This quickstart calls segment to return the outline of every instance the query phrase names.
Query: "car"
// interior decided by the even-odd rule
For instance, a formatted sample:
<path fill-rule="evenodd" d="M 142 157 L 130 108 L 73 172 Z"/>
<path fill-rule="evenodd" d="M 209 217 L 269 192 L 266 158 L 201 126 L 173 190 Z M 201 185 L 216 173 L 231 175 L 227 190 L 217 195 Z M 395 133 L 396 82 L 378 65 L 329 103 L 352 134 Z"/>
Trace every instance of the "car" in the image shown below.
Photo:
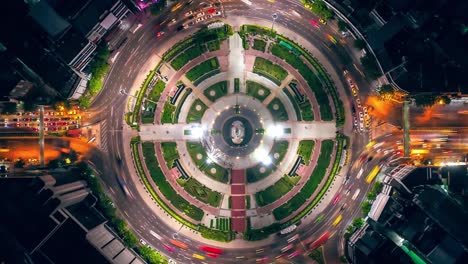
<path fill-rule="evenodd" d="M 356 117 L 354 117 L 354 127 L 358 127 L 358 122 Z"/>
<path fill-rule="evenodd" d="M 192 21 L 187 24 L 189 27 L 194 25 L 195 23 Z"/>
<path fill-rule="evenodd" d="M 311 22 L 309 23 L 318 28 L 320 27 L 320 24 L 315 20 L 312 19 L 308 22 Z"/>
<path fill-rule="evenodd" d="M 324 25 L 328 24 L 327 23 L 324 19 L 320 18 L 319 21 L 321 23 Z"/>
<path fill-rule="evenodd" d="M 359 112 L 359 119 L 362 123 L 363 119 L 364 121 L 363 117 L 363 113 L 361 112 Z"/>
<path fill-rule="evenodd" d="M 340 198 L 340 196 L 338 193 L 333 200 L 332 205 L 336 205 Z"/>
<path fill-rule="evenodd" d="M 352 107 L 352 112 L 353 114 L 357 112 L 356 111 L 354 104 Z"/>
<path fill-rule="evenodd" d="M 360 123 L 360 131 L 364 131 L 364 127 L 362 123 Z"/>
<path fill-rule="evenodd" d="M 185 16 L 187 17 L 191 16 L 194 12 L 192 11 L 190 11 L 186 13 Z"/>
<path fill-rule="evenodd" d="M 176 23 L 177 21 L 175 18 L 171 20 L 168 24 L 170 26 Z"/>
<path fill-rule="evenodd" d="M 216 9 L 214 8 L 210 8 L 207 12 L 209 13 L 207 14 L 212 14 L 216 12 Z"/>
<path fill-rule="evenodd" d="M 184 27 L 186 26 L 182 25 L 176 28 L 178 29 L 175 30 L 180 31 L 181 31 L 186 28 Z"/>
<path fill-rule="evenodd" d="M 217 12 L 213 13 L 213 16 L 221 16 L 221 12 L 219 11 L 215 11 Z"/>
<path fill-rule="evenodd" d="M 139 241 L 142 245 L 147 246 L 148 244 L 145 240 L 141 239 Z"/>
<path fill-rule="evenodd" d="M 204 16 L 206 14 L 203 12 L 201 12 L 197 14 L 198 19 L 199 18 Z"/>
<path fill-rule="evenodd" d="M 361 102 L 362 101 L 358 98 L 357 100 L 356 98 L 356 102 L 359 109 L 360 108 L 362 107 Z"/>
<path fill-rule="evenodd" d="M 371 123 L 370 119 L 366 119 L 365 124 L 366 122 L 366 127 L 369 128 L 371 124 Z"/>
<path fill-rule="evenodd" d="M 365 107 L 363 107 L 364 115 L 368 115 L 368 111 L 367 107 L 363 106 Z"/>
<path fill-rule="evenodd" d="M 165 32 L 164 31 L 160 31 L 156 34 L 156 38 L 157 36 L 158 38 L 165 34 Z"/>
<path fill-rule="evenodd" d="M 205 20 L 209 19 L 213 16 L 212 15 L 208 15 L 204 17 Z"/>
<path fill-rule="evenodd" d="M 355 96 L 359 95 L 357 94 L 357 90 L 354 88 L 352 88 L 352 92 L 353 96 L 357 97 Z"/>
<path fill-rule="evenodd" d="M 204 21 L 204 18 L 202 17 L 200 17 L 196 19 L 195 22 L 196 23 L 198 23 Z"/>
<path fill-rule="evenodd" d="M 194 15 L 191 15 L 187 18 L 190 20 L 195 18 Z"/>

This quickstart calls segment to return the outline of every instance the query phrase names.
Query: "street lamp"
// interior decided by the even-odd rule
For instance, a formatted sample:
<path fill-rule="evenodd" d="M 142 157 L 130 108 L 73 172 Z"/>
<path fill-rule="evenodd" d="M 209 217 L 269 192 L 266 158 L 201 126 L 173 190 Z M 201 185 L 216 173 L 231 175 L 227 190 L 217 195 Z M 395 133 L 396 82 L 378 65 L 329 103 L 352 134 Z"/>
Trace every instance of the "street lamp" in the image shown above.
<path fill-rule="evenodd" d="M 272 16 L 273 21 L 271 29 L 272 33 L 273 31 L 274 25 L 277 18 L 278 18 L 278 14 L 277 13 L 273 13 Z"/>

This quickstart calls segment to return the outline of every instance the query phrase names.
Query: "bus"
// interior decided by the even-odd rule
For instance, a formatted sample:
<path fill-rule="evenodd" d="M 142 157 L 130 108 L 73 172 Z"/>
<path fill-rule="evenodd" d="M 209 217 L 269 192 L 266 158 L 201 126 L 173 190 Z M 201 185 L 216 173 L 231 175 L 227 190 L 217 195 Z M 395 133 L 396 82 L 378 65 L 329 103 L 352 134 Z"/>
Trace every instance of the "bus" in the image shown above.
<path fill-rule="evenodd" d="M 177 240 L 171 239 L 170 242 L 172 244 L 175 246 L 176 246 L 182 249 L 187 249 L 188 247 L 187 245 Z"/>
<path fill-rule="evenodd" d="M 326 232 L 323 234 L 316 240 L 310 244 L 309 249 L 313 250 L 324 244 L 329 238 L 330 237 L 330 233 L 328 232 Z"/>
<path fill-rule="evenodd" d="M 371 171 L 369 174 L 366 178 L 366 182 L 370 184 L 374 179 L 376 177 L 380 170 L 380 165 L 376 165 Z"/>
<path fill-rule="evenodd" d="M 339 215 L 334 221 L 332 224 L 333 227 L 334 225 L 334 227 L 338 225 L 341 221 L 342 219 L 342 215 Z"/>
<path fill-rule="evenodd" d="M 209 253 L 222 254 L 223 252 L 223 250 L 218 248 L 207 246 L 199 246 L 199 250 L 200 248 L 201 250 Z"/>

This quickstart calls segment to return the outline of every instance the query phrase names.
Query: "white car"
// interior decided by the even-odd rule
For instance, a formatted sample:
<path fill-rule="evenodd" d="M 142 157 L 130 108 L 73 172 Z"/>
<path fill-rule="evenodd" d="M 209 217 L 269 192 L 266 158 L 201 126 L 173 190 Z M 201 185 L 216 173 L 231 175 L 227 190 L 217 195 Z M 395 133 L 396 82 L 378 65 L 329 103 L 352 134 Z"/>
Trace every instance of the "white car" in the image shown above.
<path fill-rule="evenodd" d="M 358 108 L 361 108 L 362 107 L 360 99 L 358 99 L 360 98 L 356 99 L 356 101 Z"/>
<path fill-rule="evenodd" d="M 203 12 L 201 12 L 197 14 L 197 17 L 202 17 L 206 14 Z"/>
<path fill-rule="evenodd" d="M 215 11 L 217 12 L 213 13 L 213 16 L 220 16 L 221 14 L 221 12 L 219 11 Z"/>
<path fill-rule="evenodd" d="M 362 123 L 363 120 L 363 116 L 364 117 L 362 112 L 359 112 L 359 119 Z"/>
<path fill-rule="evenodd" d="M 192 11 L 190 11 L 186 13 L 185 16 L 187 17 L 193 14 L 195 12 Z"/>
<path fill-rule="evenodd" d="M 195 22 L 196 23 L 197 23 L 201 22 L 205 20 L 203 17 L 200 17 L 196 19 Z"/>
<path fill-rule="evenodd" d="M 141 239 L 139 241 L 142 245 L 147 246 L 148 244 L 145 240 Z"/>

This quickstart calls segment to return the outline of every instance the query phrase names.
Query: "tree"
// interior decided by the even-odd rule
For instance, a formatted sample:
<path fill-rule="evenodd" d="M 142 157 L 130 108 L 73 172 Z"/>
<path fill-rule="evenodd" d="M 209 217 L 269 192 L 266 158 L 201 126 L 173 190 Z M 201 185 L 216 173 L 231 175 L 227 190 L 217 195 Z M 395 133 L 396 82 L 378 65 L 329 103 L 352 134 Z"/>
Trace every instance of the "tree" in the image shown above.
<path fill-rule="evenodd" d="M 413 96 L 414 101 L 417 107 L 428 107 L 433 106 L 436 102 L 437 97 L 435 95 L 431 94 L 418 94 Z"/>
<path fill-rule="evenodd" d="M 15 160 L 14 167 L 17 168 L 24 168 L 25 164 L 26 164 L 24 160 L 20 158 L 16 161 Z"/>
<path fill-rule="evenodd" d="M 372 79 L 378 79 L 381 75 L 382 77 L 382 73 L 379 68 L 375 57 L 373 55 L 367 54 L 365 56 L 361 58 L 361 63 L 364 69 L 366 75 L 370 77 Z"/>
<path fill-rule="evenodd" d="M 395 90 L 392 85 L 386 84 L 379 88 L 379 99 L 382 100 L 390 100 L 395 94 Z"/>
<path fill-rule="evenodd" d="M 154 264 L 167 263 L 167 261 L 162 255 L 150 248 L 146 246 L 143 246 L 138 248 L 138 251 L 143 258 L 149 263 Z"/>
<path fill-rule="evenodd" d="M 364 49 L 365 45 L 366 45 L 364 40 L 360 39 L 355 39 L 353 45 L 356 49 L 360 50 Z"/>
<path fill-rule="evenodd" d="M 363 218 L 355 218 L 353 221 L 352 225 L 354 229 L 355 228 L 356 229 L 362 227 L 364 225 L 364 221 Z"/>
<path fill-rule="evenodd" d="M 166 6 L 167 4 L 167 0 L 161 0 L 151 5 L 150 8 L 151 14 L 155 16 L 159 15 Z"/>
<path fill-rule="evenodd" d="M 378 181 L 376 181 L 373 186 L 372 188 L 372 192 L 376 193 L 376 194 L 380 193 L 383 189 L 383 183 Z"/>
<path fill-rule="evenodd" d="M 338 29 L 341 31 L 346 31 L 348 27 L 348 24 L 345 22 L 341 20 L 338 20 L 337 26 L 338 24 Z"/>
<path fill-rule="evenodd" d="M 362 203 L 361 208 L 364 215 L 366 215 L 370 212 L 372 205 L 373 204 L 368 201 L 366 201 Z"/>
<path fill-rule="evenodd" d="M 375 193 L 371 191 L 372 192 L 368 192 L 367 195 L 366 194 L 368 200 L 373 200 L 371 201 L 375 200 L 377 195 L 375 194 L 377 193 Z"/>
<path fill-rule="evenodd" d="M 330 10 L 328 8 L 325 3 L 321 0 L 315 0 L 311 5 L 311 11 L 324 19 L 329 19 L 333 18 L 333 12 Z"/>
<path fill-rule="evenodd" d="M 17 110 L 17 105 L 18 104 L 14 103 L 6 102 L 8 103 L 4 103 L 3 106 L 2 112 L 5 113 L 15 113 Z"/>

